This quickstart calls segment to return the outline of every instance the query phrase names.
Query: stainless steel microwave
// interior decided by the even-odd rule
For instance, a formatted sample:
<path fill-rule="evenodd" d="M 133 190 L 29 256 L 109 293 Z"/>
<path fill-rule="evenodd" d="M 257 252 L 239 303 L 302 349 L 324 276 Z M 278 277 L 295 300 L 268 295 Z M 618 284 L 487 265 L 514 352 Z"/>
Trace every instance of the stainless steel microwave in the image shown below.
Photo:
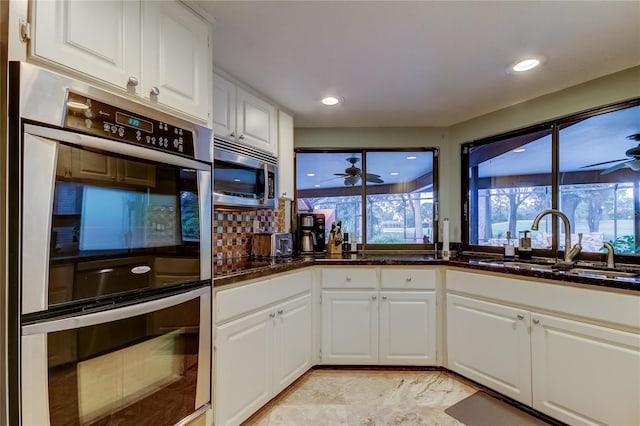
<path fill-rule="evenodd" d="M 214 206 L 225 206 L 271 208 L 277 208 L 277 158 L 261 151 L 239 144 L 215 138 L 214 143 L 214 171 L 213 200 Z"/>

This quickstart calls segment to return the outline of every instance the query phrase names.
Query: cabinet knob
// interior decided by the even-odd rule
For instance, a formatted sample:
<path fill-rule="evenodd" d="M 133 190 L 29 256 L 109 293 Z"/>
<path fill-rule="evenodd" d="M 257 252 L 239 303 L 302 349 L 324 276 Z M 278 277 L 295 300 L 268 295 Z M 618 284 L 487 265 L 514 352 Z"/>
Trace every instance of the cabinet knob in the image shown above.
<path fill-rule="evenodd" d="M 351 282 L 351 277 L 347 276 L 346 279 L 347 282 Z"/>
<path fill-rule="evenodd" d="M 411 282 L 412 280 L 412 278 L 411 277 L 407 277 L 406 280 L 406 282 Z"/>
<path fill-rule="evenodd" d="M 150 94 L 154 96 L 158 96 L 160 93 L 160 91 L 158 87 L 154 86 L 150 89 Z"/>
<path fill-rule="evenodd" d="M 275 318 L 276 314 L 273 312 L 269 314 L 270 319 L 271 318 Z"/>
<path fill-rule="evenodd" d="M 533 324 L 537 324 L 536 325 L 540 323 L 540 320 L 538 319 L 534 319 L 532 320 Z"/>
<path fill-rule="evenodd" d="M 387 296 L 382 296 L 383 301 L 384 300 L 387 300 Z"/>
<path fill-rule="evenodd" d="M 377 300 L 377 296 L 373 295 L 372 298 L 372 300 Z"/>
<path fill-rule="evenodd" d="M 231 132 L 229 135 L 229 137 L 234 138 L 235 138 L 235 132 Z"/>
<path fill-rule="evenodd" d="M 279 315 L 282 315 L 284 313 L 283 309 L 281 309 L 277 311 L 278 316 Z"/>
<path fill-rule="evenodd" d="M 244 140 L 245 137 L 244 134 L 241 134 L 239 137 L 240 140 Z"/>
<path fill-rule="evenodd" d="M 139 82 L 137 78 L 133 76 L 129 76 L 127 84 L 130 86 L 131 86 L 135 87 L 138 86 Z"/>
<path fill-rule="evenodd" d="M 525 318 L 524 315 L 520 314 L 518 314 L 517 317 L 518 320 L 523 320 Z"/>

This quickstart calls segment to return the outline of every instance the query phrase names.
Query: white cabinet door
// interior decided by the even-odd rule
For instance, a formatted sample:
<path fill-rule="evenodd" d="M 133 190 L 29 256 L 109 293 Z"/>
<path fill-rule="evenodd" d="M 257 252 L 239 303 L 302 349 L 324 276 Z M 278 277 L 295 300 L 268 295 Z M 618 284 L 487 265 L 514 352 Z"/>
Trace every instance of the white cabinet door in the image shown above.
<path fill-rule="evenodd" d="M 275 325 L 275 313 L 272 309 L 258 312 L 220 326 L 215 328 L 215 391 L 214 389 L 216 425 L 238 425 L 268 401 L 271 397 L 273 339 L 273 329 Z"/>
<path fill-rule="evenodd" d="M 234 139 L 236 135 L 236 86 L 231 82 L 216 74 L 213 74 L 213 129 L 215 136 L 217 136 Z"/>
<path fill-rule="evenodd" d="M 277 156 L 277 142 L 275 110 L 274 106 L 239 87 L 238 86 L 236 94 L 237 105 L 236 116 L 237 137 L 241 142 Z"/>
<path fill-rule="evenodd" d="M 279 174 L 278 179 L 278 190 L 281 197 L 294 199 L 294 176 L 293 172 L 294 166 L 294 122 L 292 116 L 282 111 L 278 111 L 278 170 Z"/>
<path fill-rule="evenodd" d="M 447 324 L 448 368 L 521 402 L 531 405 L 531 361 L 529 327 L 530 312 L 524 310 L 456 295 L 447 294 Z"/>
<path fill-rule="evenodd" d="M 640 335 L 536 313 L 532 313 L 531 341 L 532 345 L 533 408 L 573 425 L 640 425 Z"/>
<path fill-rule="evenodd" d="M 42 58 L 125 89 L 130 77 L 140 79 L 140 2 L 124 0 L 104 1 L 55 0 L 29 2 L 33 10 L 33 20 L 34 32 L 31 44 L 31 55 Z"/>
<path fill-rule="evenodd" d="M 379 328 L 380 342 L 380 364 L 393 365 L 436 365 L 436 292 L 380 292 L 380 323 Z"/>
<path fill-rule="evenodd" d="M 178 2 L 170 1 L 147 1 L 143 3 L 143 27 L 142 44 L 144 65 L 142 83 L 142 95 L 146 98 L 204 120 L 208 120 L 210 103 L 211 59 L 209 45 L 209 24 L 189 8 Z M 159 94 L 151 94 L 157 90 Z"/>
<path fill-rule="evenodd" d="M 326 364 L 378 364 L 378 291 L 356 291 L 350 292 L 322 291 L 322 362 Z"/>
<path fill-rule="evenodd" d="M 312 327 L 311 302 L 311 295 L 309 294 L 276 307 L 276 323 L 274 349 L 274 365 L 273 370 L 274 374 L 273 387 L 272 391 L 274 395 L 281 391 L 293 382 L 311 367 Z"/>

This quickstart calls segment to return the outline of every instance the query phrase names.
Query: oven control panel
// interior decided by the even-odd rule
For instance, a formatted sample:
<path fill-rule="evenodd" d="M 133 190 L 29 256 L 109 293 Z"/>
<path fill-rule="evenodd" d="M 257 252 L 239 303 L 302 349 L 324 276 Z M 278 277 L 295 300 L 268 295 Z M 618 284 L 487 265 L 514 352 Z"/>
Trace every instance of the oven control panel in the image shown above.
<path fill-rule="evenodd" d="M 174 126 L 167 123 L 133 113 L 69 91 L 64 124 L 64 127 L 76 130 L 100 137 L 107 138 L 144 146 L 171 153 L 194 158 L 193 133 L 189 130 Z"/>

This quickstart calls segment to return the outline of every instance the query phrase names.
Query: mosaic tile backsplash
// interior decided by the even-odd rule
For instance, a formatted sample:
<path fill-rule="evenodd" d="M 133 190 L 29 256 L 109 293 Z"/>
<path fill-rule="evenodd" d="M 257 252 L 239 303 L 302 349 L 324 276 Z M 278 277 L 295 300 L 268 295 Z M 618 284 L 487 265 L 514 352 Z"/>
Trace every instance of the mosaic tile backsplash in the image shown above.
<path fill-rule="evenodd" d="M 253 234 L 254 226 L 254 221 L 256 221 L 258 232 L 279 232 L 280 226 L 278 219 L 279 214 L 278 210 L 267 209 L 247 210 L 236 211 L 228 210 L 220 210 L 214 209 L 213 222 L 214 259 L 219 260 L 245 257 L 250 255 L 251 251 L 251 238 Z"/>

